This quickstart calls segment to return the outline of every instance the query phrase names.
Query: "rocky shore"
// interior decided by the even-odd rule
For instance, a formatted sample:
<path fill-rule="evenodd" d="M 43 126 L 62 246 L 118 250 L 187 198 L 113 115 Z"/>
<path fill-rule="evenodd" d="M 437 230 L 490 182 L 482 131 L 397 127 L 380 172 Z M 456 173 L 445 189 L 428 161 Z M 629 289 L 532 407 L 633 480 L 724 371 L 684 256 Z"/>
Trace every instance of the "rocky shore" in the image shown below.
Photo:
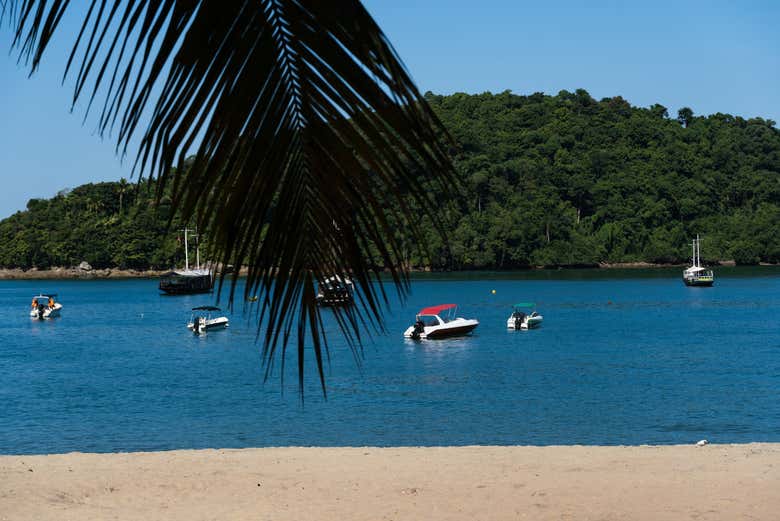
<path fill-rule="evenodd" d="M 143 271 L 139 270 L 105 269 L 88 269 L 56 267 L 51 269 L 39 270 L 34 268 L 29 270 L 15 269 L 0 269 L 0 280 L 50 280 L 73 279 L 111 279 L 134 278 L 151 278 L 158 277 L 165 271 L 147 270 Z"/>

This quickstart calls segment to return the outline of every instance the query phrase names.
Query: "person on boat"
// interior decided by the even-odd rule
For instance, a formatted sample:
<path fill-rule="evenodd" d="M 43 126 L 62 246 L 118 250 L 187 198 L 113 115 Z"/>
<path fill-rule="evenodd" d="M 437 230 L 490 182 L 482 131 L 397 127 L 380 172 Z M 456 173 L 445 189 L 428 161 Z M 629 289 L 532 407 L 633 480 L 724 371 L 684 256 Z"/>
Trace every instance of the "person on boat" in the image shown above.
<path fill-rule="evenodd" d="M 37 309 L 38 303 L 37 305 L 37 300 L 34 296 L 32 299 L 31 308 L 33 309 Z"/>
<path fill-rule="evenodd" d="M 48 301 L 48 305 L 49 309 L 53 309 L 54 307 L 54 301 L 53 297 L 49 297 Z"/>

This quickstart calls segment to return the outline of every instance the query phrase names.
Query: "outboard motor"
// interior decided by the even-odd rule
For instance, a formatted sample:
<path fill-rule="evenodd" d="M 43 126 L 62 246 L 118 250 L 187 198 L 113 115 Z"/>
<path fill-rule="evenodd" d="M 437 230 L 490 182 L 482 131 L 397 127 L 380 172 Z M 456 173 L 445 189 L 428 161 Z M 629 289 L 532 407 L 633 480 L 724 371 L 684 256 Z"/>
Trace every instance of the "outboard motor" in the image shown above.
<path fill-rule="evenodd" d="M 202 317 L 198 316 L 195 316 L 193 322 L 193 332 L 195 335 L 199 335 L 203 332 L 201 329 L 202 321 Z"/>
<path fill-rule="evenodd" d="M 37 310 L 38 314 L 38 319 L 43 320 L 44 318 L 45 307 L 44 305 L 39 303 L 38 306 Z"/>
<path fill-rule="evenodd" d="M 514 325 L 516 330 L 522 329 L 521 328 L 522 324 L 525 317 L 525 313 L 521 312 L 515 312 L 514 314 L 513 312 L 514 320 Z"/>
<path fill-rule="evenodd" d="M 419 320 L 414 324 L 414 328 L 411 334 L 411 338 L 416 339 L 414 340 L 419 340 L 421 335 L 424 331 L 424 323 Z"/>

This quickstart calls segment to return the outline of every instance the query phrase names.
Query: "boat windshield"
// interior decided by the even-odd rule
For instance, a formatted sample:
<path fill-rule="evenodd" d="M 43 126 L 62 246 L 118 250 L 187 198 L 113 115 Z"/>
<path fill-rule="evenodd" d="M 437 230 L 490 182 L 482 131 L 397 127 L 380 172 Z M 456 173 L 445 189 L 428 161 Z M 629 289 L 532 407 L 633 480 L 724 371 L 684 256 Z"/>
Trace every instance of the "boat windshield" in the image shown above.
<path fill-rule="evenodd" d="M 426 326 L 430 327 L 431 326 L 435 326 L 440 325 L 439 318 L 435 315 L 418 315 L 418 320 L 422 322 Z M 445 323 L 446 323 L 446 320 L 440 319 Z"/>

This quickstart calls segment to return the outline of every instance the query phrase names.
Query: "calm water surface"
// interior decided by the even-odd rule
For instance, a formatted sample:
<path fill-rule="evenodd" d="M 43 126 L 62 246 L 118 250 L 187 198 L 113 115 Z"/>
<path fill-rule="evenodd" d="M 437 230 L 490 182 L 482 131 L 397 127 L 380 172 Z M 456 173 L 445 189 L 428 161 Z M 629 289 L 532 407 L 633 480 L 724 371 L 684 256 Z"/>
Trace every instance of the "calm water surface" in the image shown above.
<path fill-rule="evenodd" d="M 231 328 L 196 338 L 185 328 L 191 306 L 214 303 L 211 295 L 172 297 L 158 295 L 155 280 L 99 281 L 1 281 L 0 290 L 0 453 L 53 453 L 73 451 L 125 451 L 188 448 L 299 445 L 638 444 L 692 443 L 705 437 L 712 442 L 780 441 L 780 273 L 779 269 L 718 269 L 714 288 L 687 288 L 681 283 L 679 270 L 492 273 L 419 276 L 406 306 L 394 301 L 387 315 L 388 333 L 367 344 L 359 366 L 330 323 L 332 333 L 327 402 L 322 397 L 310 359 L 304 406 L 298 393 L 294 362 L 288 364 L 282 386 L 279 366 L 264 385 L 254 323 L 239 309 L 230 314 Z M 414 342 L 401 337 L 419 307 L 444 302 L 459 302 L 461 315 L 482 321 L 474 336 L 449 340 Z M 541 330 L 509 332 L 504 327 L 513 301 L 535 301 L 546 319 Z M 62 318 L 47 322 L 30 321 L 26 311 L 32 294 L 57 291 L 64 306 Z"/>

